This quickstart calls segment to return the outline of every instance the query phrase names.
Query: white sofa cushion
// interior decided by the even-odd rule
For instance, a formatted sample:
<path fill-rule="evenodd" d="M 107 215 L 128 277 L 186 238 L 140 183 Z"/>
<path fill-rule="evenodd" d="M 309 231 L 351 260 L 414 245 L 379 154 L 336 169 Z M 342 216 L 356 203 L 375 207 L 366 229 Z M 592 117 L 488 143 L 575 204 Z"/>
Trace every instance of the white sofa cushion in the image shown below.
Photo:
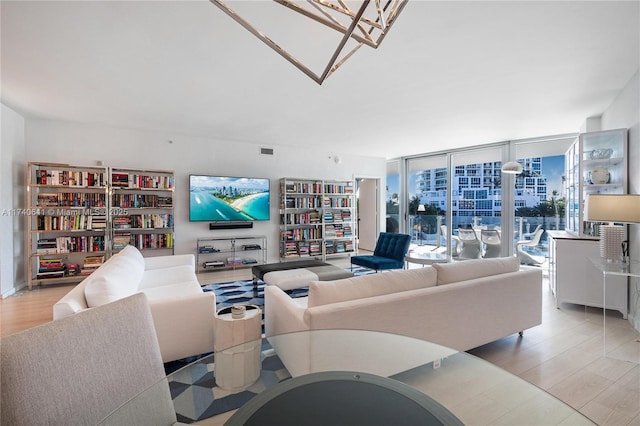
<path fill-rule="evenodd" d="M 176 282 L 158 287 L 150 287 L 141 291 L 146 294 L 150 302 L 163 299 L 176 299 L 182 297 L 195 295 L 203 293 L 201 287 L 197 281 L 188 281 L 184 282 Z"/>
<path fill-rule="evenodd" d="M 112 257 L 88 277 L 84 292 L 88 307 L 94 307 L 103 305 L 128 296 L 132 295 L 137 292 L 139 283 L 144 273 L 144 266 L 130 256 L 125 256 L 117 255 Z"/>
<path fill-rule="evenodd" d="M 139 291 L 154 287 L 160 287 L 182 282 L 193 282 L 199 285 L 193 267 L 184 265 L 182 266 L 175 266 L 162 269 L 145 270 L 138 286 Z"/>
<path fill-rule="evenodd" d="M 131 245 L 128 245 L 116 255 L 129 258 L 131 261 L 136 262 L 138 267 L 141 267 L 144 272 L 145 266 L 145 260 L 141 252 L 135 247 Z"/>
<path fill-rule="evenodd" d="M 478 259 L 461 261 L 450 263 L 437 263 L 432 266 L 437 272 L 437 285 L 440 285 L 463 281 L 505 273 L 514 272 L 518 271 L 520 267 L 519 260 L 516 256 L 505 257 L 486 259 Z"/>
<path fill-rule="evenodd" d="M 428 287 L 435 286 L 437 278 L 436 272 L 431 266 L 403 271 L 392 271 L 331 281 L 312 281 L 309 286 L 308 307 L 319 306 L 338 302 L 347 301 Z"/>

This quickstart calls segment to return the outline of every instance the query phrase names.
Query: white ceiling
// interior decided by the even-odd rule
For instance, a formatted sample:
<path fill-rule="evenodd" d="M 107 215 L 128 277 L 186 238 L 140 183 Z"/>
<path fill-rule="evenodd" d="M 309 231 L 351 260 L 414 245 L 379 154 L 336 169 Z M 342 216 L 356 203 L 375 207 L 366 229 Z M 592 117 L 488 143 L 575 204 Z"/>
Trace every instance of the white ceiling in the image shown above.
<path fill-rule="evenodd" d="M 310 145 L 321 144 L 329 152 L 390 158 L 465 146 L 578 131 L 587 116 L 600 115 L 639 68 L 640 46 L 640 1 L 410 1 L 379 49 L 363 47 L 320 87 L 208 1 L 1 1 L 1 66 L 2 102 L 27 116 L 159 131 L 271 146 Z M 283 25 L 272 30 L 284 39 L 273 40 L 286 46 L 287 39 L 297 48 L 305 41 L 298 29 Z M 261 8 L 280 6 L 262 1 L 228 1 L 232 6 L 254 8 L 265 22 L 274 15 Z M 322 50 L 314 44 L 311 57 Z"/>

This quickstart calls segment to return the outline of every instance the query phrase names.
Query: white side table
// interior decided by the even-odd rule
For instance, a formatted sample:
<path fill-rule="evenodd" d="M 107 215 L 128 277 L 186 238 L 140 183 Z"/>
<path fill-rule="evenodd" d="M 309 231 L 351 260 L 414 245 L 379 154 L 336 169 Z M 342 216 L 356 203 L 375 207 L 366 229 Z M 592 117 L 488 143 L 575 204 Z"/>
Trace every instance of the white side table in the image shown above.
<path fill-rule="evenodd" d="M 625 288 L 625 296 L 628 294 L 628 280 L 616 280 L 611 278 L 616 277 L 620 277 L 627 278 L 631 277 L 640 278 L 640 262 L 635 260 L 630 260 L 626 263 L 616 262 L 608 262 L 600 258 L 589 258 L 593 264 L 603 275 L 603 335 L 604 355 L 606 358 L 606 312 L 605 312 L 607 305 L 607 286 L 610 285 L 622 282 Z M 625 297 L 625 311 L 627 301 Z M 627 315 L 623 314 L 623 318 L 627 318 Z"/>
<path fill-rule="evenodd" d="M 242 318 L 232 318 L 231 307 L 220 310 L 214 318 L 214 376 L 217 384 L 220 388 L 228 390 L 241 390 L 255 383 L 259 378 L 261 370 L 261 323 L 262 313 L 260 307 L 253 305 L 245 305 L 246 311 Z"/>

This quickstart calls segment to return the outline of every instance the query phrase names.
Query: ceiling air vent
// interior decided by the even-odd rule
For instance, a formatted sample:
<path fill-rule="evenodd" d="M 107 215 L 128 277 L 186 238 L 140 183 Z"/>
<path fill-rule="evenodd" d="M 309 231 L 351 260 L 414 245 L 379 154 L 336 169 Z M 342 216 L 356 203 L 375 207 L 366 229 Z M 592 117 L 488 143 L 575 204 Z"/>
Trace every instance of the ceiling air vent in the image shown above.
<path fill-rule="evenodd" d="M 274 149 L 272 148 L 260 147 L 260 154 L 265 155 L 274 155 Z"/>

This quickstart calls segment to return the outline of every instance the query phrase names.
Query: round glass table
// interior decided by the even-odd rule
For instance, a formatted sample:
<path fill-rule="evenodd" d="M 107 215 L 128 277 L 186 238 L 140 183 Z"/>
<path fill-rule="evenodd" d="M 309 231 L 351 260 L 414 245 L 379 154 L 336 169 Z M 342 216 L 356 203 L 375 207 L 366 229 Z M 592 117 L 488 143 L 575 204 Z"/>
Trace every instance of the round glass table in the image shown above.
<path fill-rule="evenodd" d="M 389 416 L 398 416 L 397 407 L 412 411 L 411 419 L 422 418 L 425 424 L 514 424 L 549 425 L 562 424 L 593 425 L 590 420 L 554 396 L 510 373 L 469 354 L 417 339 L 380 332 L 355 330 L 312 330 L 261 338 L 261 371 L 258 380 L 239 389 L 225 390 L 217 386 L 215 379 L 215 353 L 204 357 L 168 375 L 162 386 L 169 386 L 178 421 L 203 425 L 268 424 L 269 415 L 278 414 L 277 424 L 323 424 L 315 421 L 321 419 L 326 424 L 327 415 L 343 416 L 348 412 L 350 425 L 360 417 L 363 424 L 388 424 Z M 401 415 L 396 424 L 404 424 Z M 122 423 L 122 417 L 112 416 Z M 242 344 L 238 352 L 246 350 Z M 117 424 L 108 420 L 103 424 Z"/>
<path fill-rule="evenodd" d="M 409 252 L 405 257 L 405 262 L 423 265 L 430 265 L 434 263 L 446 263 L 451 261 L 451 257 L 450 257 L 445 253 L 441 253 L 426 251 L 428 252 Z"/>

